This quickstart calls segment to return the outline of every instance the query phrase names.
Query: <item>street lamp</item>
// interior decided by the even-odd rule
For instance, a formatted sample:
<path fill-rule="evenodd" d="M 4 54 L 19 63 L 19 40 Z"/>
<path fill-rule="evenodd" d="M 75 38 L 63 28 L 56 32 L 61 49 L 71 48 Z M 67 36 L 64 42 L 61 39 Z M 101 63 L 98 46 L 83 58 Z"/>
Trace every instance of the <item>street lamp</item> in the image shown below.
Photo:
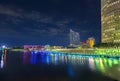
<path fill-rule="evenodd" d="M 4 45 L 1 47 L 4 49 L 7 47 Z"/>

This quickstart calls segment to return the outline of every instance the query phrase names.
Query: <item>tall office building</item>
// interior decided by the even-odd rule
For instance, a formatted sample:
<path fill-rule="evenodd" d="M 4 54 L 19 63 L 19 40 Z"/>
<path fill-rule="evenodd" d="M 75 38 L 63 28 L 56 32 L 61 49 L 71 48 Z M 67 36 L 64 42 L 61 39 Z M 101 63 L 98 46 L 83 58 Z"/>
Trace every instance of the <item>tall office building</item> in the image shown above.
<path fill-rule="evenodd" d="M 110 43 L 108 42 L 115 43 L 120 43 L 120 0 L 101 0 L 101 22 L 102 26 L 101 33 L 102 33 L 101 38 L 102 43 Z"/>
<path fill-rule="evenodd" d="M 73 47 L 80 45 L 80 37 L 79 33 L 74 31 L 71 29 L 70 30 L 70 46 L 75 46 Z"/>

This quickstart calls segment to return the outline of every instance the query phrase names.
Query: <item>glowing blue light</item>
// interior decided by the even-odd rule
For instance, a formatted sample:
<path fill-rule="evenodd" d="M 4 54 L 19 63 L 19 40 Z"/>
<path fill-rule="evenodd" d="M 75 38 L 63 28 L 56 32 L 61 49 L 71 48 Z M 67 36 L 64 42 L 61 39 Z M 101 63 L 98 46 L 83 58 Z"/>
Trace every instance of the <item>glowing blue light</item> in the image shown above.
<path fill-rule="evenodd" d="M 3 56 L 2 54 L 1 61 L 0 68 L 3 68 L 4 64 Z"/>
<path fill-rule="evenodd" d="M 36 54 L 39 52 L 35 51 L 35 55 Z"/>
<path fill-rule="evenodd" d="M 7 47 L 4 45 L 1 47 L 4 49 Z"/>
<path fill-rule="evenodd" d="M 1 68 L 3 68 L 4 64 L 4 62 L 5 61 L 1 60 Z"/>

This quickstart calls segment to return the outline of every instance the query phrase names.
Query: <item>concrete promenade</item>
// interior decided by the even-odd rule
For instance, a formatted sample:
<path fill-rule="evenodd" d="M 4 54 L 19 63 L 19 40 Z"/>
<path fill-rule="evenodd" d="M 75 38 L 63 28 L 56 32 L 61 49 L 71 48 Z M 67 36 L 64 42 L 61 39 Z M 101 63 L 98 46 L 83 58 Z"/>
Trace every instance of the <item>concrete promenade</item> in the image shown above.
<path fill-rule="evenodd" d="M 87 48 L 83 48 L 85 49 L 81 48 L 81 49 L 55 49 L 47 50 L 53 53 L 59 53 L 68 54 L 72 54 L 76 55 L 77 54 L 85 56 L 94 56 L 107 57 L 120 57 L 120 49 L 112 48 L 92 48 L 94 49 Z M 24 52 L 24 49 L 11 49 L 11 51 L 19 51 Z"/>

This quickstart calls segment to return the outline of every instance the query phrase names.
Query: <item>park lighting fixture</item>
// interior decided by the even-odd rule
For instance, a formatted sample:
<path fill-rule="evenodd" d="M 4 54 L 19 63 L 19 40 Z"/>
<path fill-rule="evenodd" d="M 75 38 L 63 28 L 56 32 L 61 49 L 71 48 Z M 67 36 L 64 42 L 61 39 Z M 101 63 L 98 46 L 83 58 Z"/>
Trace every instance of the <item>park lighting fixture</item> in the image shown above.
<path fill-rule="evenodd" d="M 4 49 L 7 47 L 4 45 L 1 47 Z"/>

